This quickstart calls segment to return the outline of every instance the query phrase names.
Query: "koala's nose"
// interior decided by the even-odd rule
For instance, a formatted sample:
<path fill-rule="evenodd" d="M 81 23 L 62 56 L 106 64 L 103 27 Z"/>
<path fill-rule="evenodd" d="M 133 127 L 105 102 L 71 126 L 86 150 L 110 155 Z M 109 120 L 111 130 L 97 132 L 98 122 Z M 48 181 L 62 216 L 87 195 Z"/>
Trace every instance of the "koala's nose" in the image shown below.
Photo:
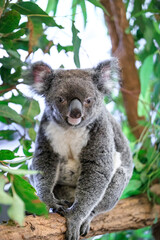
<path fill-rule="evenodd" d="M 75 118 L 80 118 L 81 116 L 81 112 L 77 109 L 73 109 L 70 113 L 70 117 Z"/>
<path fill-rule="evenodd" d="M 71 101 L 69 108 L 69 116 L 72 118 L 78 119 L 79 118 L 82 116 L 82 103 L 77 99 L 75 99 Z"/>

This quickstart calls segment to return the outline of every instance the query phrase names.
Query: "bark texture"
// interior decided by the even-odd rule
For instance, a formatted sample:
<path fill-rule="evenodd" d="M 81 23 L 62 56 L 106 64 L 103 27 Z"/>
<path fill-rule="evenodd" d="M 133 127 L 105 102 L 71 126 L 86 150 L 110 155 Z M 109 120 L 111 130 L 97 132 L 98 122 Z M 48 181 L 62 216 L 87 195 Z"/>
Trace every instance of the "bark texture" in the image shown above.
<path fill-rule="evenodd" d="M 131 127 L 132 131 L 138 139 L 144 128 L 138 124 L 138 120 L 143 119 L 139 117 L 137 111 L 137 107 L 140 91 L 140 83 L 138 74 L 137 70 L 135 66 L 134 43 L 133 38 L 131 34 L 126 34 L 126 29 L 130 26 L 126 18 L 126 12 L 124 4 L 121 0 L 101 0 L 102 5 L 105 7 L 109 14 L 109 16 L 105 14 L 105 17 L 111 39 L 112 45 L 112 52 L 114 56 L 118 57 L 122 71 L 122 87 L 121 89 L 122 93 L 128 121 Z"/>
<path fill-rule="evenodd" d="M 152 225 L 157 216 L 160 221 L 160 206 L 156 205 L 152 206 L 152 205 L 147 199 L 145 195 L 138 196 L 126 199 L 119 201 L 118 205 L 114 209 L 107 213 L 101 214 L 94 218 L 91 224 L 91 229 L 89 233 L 85 238 L 102 234 L 130 229 L 138 229 L 147 226 Z M 4 225 L 0 225 L 0 240 L 32 240 L 36 239 L 55 240 L 64 240 L 65 233 L 66 229 L 66 222 L 65 218 L 57 214 L 53 213 L 54 214 L 49 214 L 49 218 L 42 217 L 36 216 L 26 216 L 24 227 Z"/>

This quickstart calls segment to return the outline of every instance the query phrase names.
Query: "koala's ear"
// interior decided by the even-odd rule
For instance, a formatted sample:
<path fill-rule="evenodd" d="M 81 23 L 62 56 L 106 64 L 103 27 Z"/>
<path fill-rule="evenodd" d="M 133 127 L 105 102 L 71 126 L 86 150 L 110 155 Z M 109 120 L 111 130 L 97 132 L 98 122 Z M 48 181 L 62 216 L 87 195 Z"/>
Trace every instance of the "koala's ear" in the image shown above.
<path fill-rule="evenodd" d="M 32 65 L 29 70 L 26 71 L 23 76 L 24 78 L 24 83 L 25 83 L 31 86 L 32 89 L 37 93 L 41 95 L 44 95 L 47 90 L 49 89 L 51 81 L 52 80 L 54 76 L 53 74 L 53 70 L 46 64 L 42 62 L 37 62 Z"/>
<path fill-rule="evenodd" d="M 95 72 L 93 80 L 94 82 L 97 86 L 98 90 L 104 94 L 105 95 L 107 95 L 111 93 L 113 89 L 116 85 L 120 78 L 120 71 L 118 63 L 118 59 L 116 58 L 112 58 L 109 60 L 107 60 L 100 63 L 98 65 L 94 70 Z"/>

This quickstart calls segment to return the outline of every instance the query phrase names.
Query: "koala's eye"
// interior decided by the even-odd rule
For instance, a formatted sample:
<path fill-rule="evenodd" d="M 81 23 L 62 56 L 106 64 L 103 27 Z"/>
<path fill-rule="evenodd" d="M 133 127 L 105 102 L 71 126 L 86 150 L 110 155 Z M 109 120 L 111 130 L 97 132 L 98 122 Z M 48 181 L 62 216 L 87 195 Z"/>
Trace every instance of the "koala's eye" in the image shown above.
<path fill-rule="evenodd" d="M 85 98 L 84 105 L 86 106 L 90 106 L 92 104 L 92 100 L 94 99 L 90 98 L 87 98 L 86 100 Z"/>
<path fill-rule="evenodd" d="M 60 103 L 65 103 L 66 100 L 62 97 L 60 96 L 56 98 L 57 102 Z"/>

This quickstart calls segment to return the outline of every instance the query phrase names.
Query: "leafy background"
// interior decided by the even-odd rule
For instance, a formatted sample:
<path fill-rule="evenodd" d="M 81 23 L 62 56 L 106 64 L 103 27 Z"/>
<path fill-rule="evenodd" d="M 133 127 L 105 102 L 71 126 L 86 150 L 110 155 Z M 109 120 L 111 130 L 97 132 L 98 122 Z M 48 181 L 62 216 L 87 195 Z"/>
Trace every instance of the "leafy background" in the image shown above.
<path fill-rule="evenodd" d="M 27 60 L 31 55 L 40 49 L 45 53 L 49 54 L 52 47 L 56 47 L 58 52 L 73 53 L 73 57 L 76 67 L 80 67 L 80 63 L 79 52 L 81 44 L 80 32 L 76 23 L 77 8 L 82 12 L 84 29 L 87 25 L 88 19 L 88 11 L 85 4 L 89 2 L 107 13 L 99 1 L 93 0 L 73 0 L 71 7 L 71 14 L 69 17 L 71 22 L 72 44 L 63 47 L 60 43 L 55 45 L 53 40 L 49 40 L 46 30 L 56 28 L 63 32 L 63 26 L 56 23 L 56 16 L 57 8 L 59 4 L 58 0 L 49 0 L 45 12 L 37 5 L 36 0 L 30 1 L 18 1 L 0 0 L 0 51 L 5 52 L 5 56 L 0 58 L 0 74 L 1 78 L 0 93 L 0 127 L 0 141 L 6 141 L 6 145 L 9 144 L 15 146 L 13 151 L 4 148 L 0 150 L 0 207 L 7 206 L 7 213 L 10 218 L 22 225 L 26 211 L 39 215 L 48 213 L 46 207 L 37 197 L 34 189 L 27 181 L 26 175 L 31 173 L 27 168 L 27 164 L 30 160 L 34 150 L 34 146 L 39 120 L 36 116 L 40 113 L 40 106 L 38 101 L 32 98 L 28 98 L 22 93 L 23 87 L 21 89 L 22 82 L 25 83 L 21 78 L 22 72 L 27 66 Z M 112 113 L 119 116 L 124 132 L 130 141 L 135 167 L 132 179 L 123 194 L 122 198 L 124 198 L 142 193 L 147 193 L 149 200 L 160 204 L 160 197 L 153 192 L 151 186 L 160 182 L 160 78 L 160 2 L 155 0 L 150 1 L 126 0 L 124 2 L 128 16 L 130 27 L 126 30 L 126 34 L 131 32 L 134 38 L 135 46 L 136 65 L 140 76 L 141 90 L 138 107 L 139 115 L 145 116 L 145 120 L 140 122 L 145 128 L 141 136 L 138 140 L 132 134 L 128 124 L 124 107 L 121 93 L 113 97 L 114 105 Z M 124 232 L 108 234 L 98 238 L 100 239 L 114 240 L 125 239 L 153 239 L 150 228 L 147 228 L 134 231 L 129 230 Z M 25 51 L 27 57 L 23 61 L 19 50 Z"/>

